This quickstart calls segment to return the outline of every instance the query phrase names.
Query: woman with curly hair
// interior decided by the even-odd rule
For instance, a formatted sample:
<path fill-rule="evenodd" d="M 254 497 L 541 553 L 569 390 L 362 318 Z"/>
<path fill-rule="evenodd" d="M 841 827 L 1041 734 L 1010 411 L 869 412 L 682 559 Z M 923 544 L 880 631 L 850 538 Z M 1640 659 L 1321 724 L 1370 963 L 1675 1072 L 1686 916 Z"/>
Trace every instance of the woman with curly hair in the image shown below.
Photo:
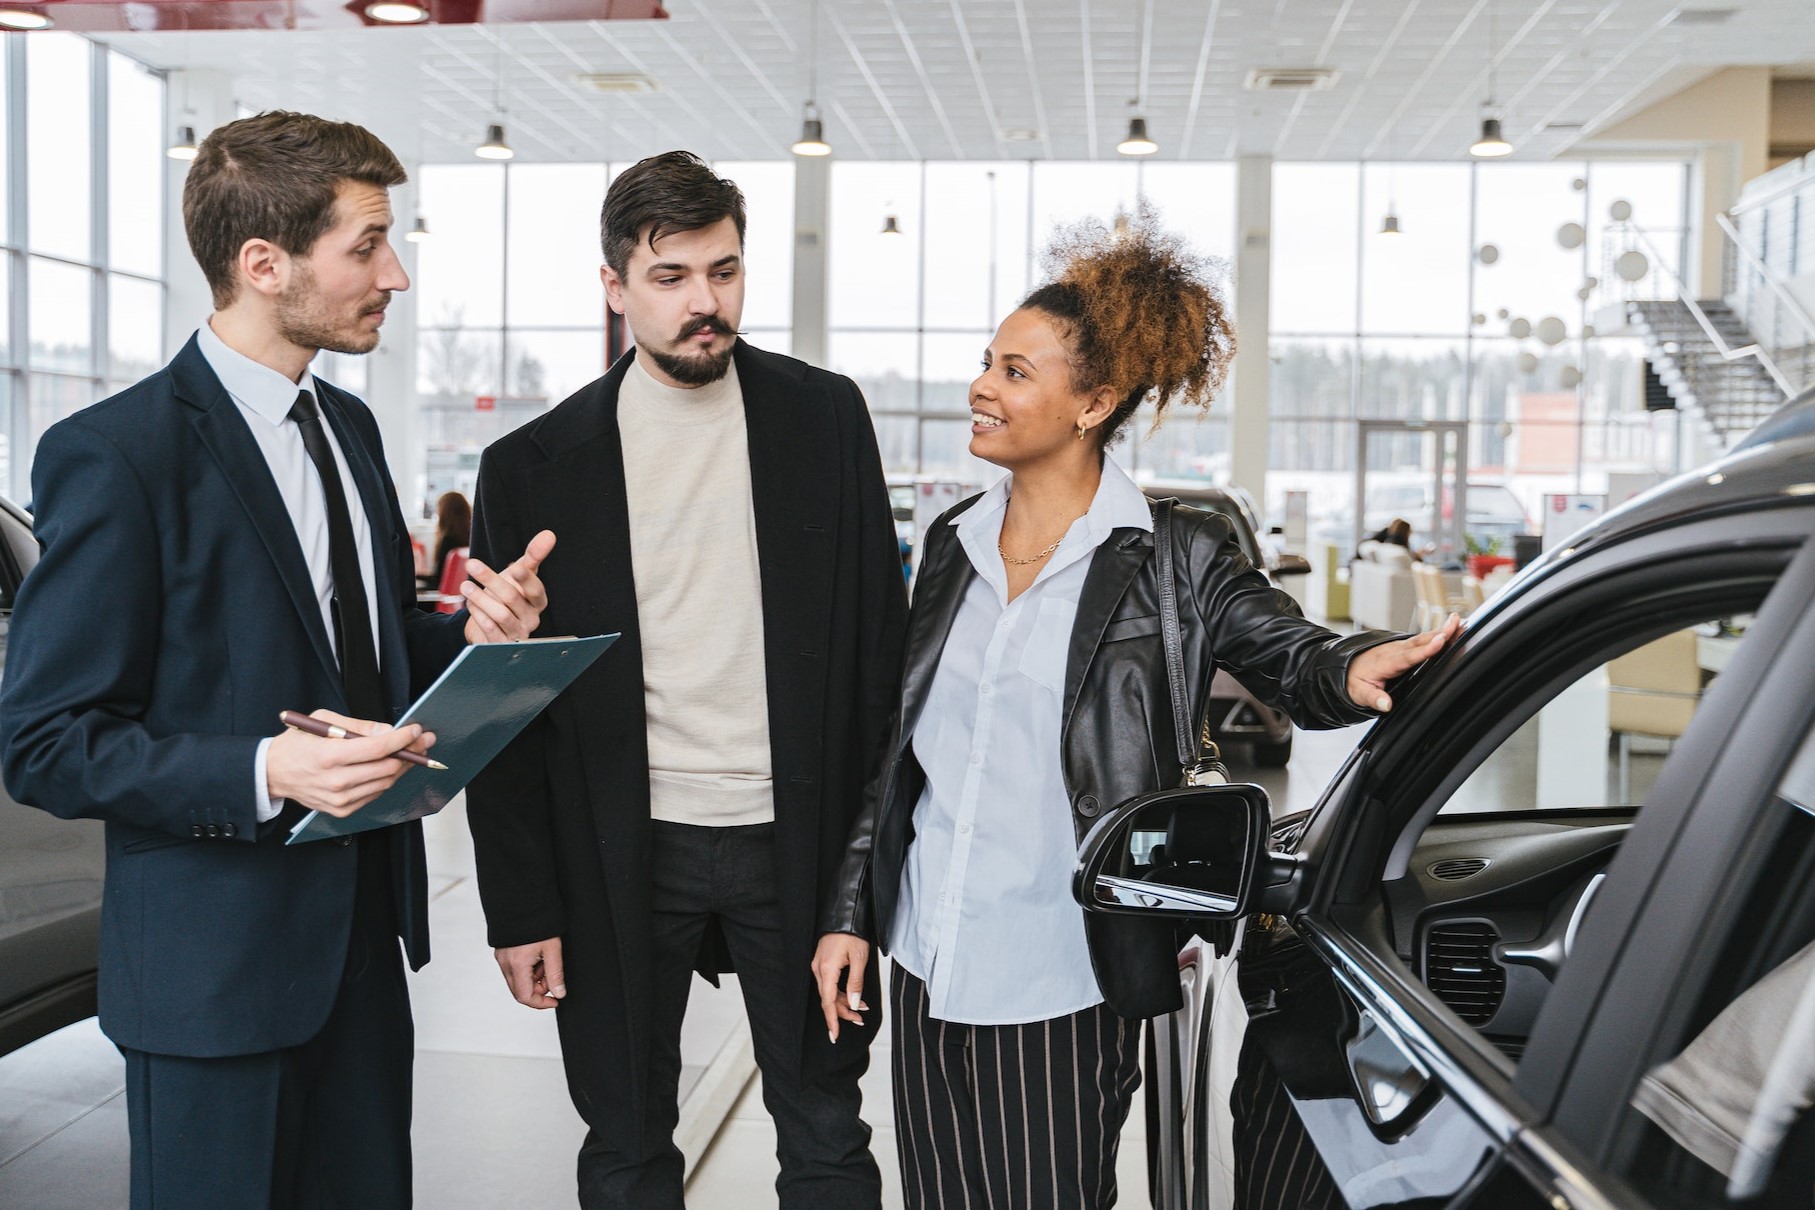
<path fill-rule="evenodd" d="M 929 527 L 910 626 L 904 684 L 890 749 L 850 841 L 813 964 L 829 1031 L 862 1019 L 861 981 L 874 940 L 895 957 L 891 989 L 895 1127 L 908 1206 L 1105 1207 L 1114 1204 L 1116 1144 L 1138 1079 L 1138 1021 L 1181 1006 L 1170 923 L 1083 912 L 1069 889 L 1080 840 L 1100 812 L 1133 795 L 1180 785 L 1154 556 L 1158 511 L 1106 452 L 1149 397 L 1157 410 L 1210 404 L 1234 355 L 1234 333 L 1205 263 L 1163 232 L 1144 205 L 1126 227 L 1083 226 L 1062 234 L 1050 257 L 1057 271 L 1000 324 L 971 389 L 972 452 L 1010 472 L 991 489 L 957 506 Z M 1441 649 L 1455 625 L 1408 640 L 1377 633 L 1344 638 L 1311 623 L 1245 559 L 1224 517 L 1170 504 L 1174 584 L 1195 718 L 1219 664 L 1309 728 L 1348 725 L 1391 707 L 1385 684 Z"/>

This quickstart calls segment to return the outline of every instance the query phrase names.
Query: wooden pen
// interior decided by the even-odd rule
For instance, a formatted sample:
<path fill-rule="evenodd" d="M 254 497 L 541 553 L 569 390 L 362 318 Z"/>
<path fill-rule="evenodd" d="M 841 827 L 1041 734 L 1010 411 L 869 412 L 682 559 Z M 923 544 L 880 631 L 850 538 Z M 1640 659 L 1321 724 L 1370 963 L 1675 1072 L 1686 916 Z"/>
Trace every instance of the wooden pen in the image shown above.
<path fill-rule="evenodd" d="M 280 722 L 285 726 L 317 737 L 338 739 L 367 738 L 344 727 L 295 711 L 285 710 L 280 712 Z M 393 752 L 391 756 L 429 769 L 445 771 L 449 767 L 421 753 L 406 748 Z"/>

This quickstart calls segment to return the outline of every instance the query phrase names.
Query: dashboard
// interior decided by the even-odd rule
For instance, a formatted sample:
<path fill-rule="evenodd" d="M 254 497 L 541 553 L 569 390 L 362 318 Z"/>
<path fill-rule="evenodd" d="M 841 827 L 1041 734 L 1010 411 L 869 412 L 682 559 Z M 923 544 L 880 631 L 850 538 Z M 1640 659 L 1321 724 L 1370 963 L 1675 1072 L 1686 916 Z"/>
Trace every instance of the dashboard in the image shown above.
<path fill-rule="evenodd" d="M 1405 877 L 1383 884 L 1396 950 L 1433 993 L 1498 1047 L 1516 1059 L 1600 889 L 1608 866 L 1630 827 L 1633 812 L 1629 809 L 1511 814 L 1471 814 L 1436 818 L 1419 840 Z"/>

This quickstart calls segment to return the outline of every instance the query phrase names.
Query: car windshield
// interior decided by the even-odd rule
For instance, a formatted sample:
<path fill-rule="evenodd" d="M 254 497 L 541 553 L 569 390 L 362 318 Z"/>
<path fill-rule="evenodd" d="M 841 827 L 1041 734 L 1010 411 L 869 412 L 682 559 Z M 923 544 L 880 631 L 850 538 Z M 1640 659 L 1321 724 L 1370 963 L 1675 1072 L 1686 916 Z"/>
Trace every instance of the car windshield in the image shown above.
<path fill-rule="evenodd" d="M 1636 806 L 1644 801 L 1677 740 L 1687 731 L 1705 694 L 1743 641 L 1750 615 L 1706 619 L 1614 656 L 1550 699 L 1475 770 L 1441 809 L 1446 814 L 1494 811 L 1554 810 Z"/>

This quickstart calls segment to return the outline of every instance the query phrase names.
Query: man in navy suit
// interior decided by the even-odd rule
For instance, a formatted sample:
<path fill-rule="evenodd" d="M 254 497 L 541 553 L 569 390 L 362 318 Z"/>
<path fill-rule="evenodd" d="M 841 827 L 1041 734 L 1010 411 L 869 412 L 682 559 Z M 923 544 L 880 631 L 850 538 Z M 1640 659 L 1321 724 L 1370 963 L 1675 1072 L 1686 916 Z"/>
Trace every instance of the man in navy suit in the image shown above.
<path fill-rule="evenodd" d="M 317 351 L 370 352 L 391 295 L 410 284 L 391 246 L 388 190 L 406 179 L 392 152 L 362 127 L 291 113 L 268 113 L 222 126 L 203 142 L 184 187 L 185 230 L 214 295 L 215 312 L 164 371 L 48 429 L 37 448 L 32 477 L 42 558 L 17 595 L 0 717 L 0 763 L 14 797 L 58 815 L 106 820 L 107 867 L 99 971 L 100 1024 L 125 1054 L 134 1208 L 401 1207 L 410 1204 L 409 1126 L 413 1033 L 398 937 L 413 968 L 427 961 L 426 886 L 420 824 L 372 830 L 350 840 L 285 847 L 285 834 L 306 809 L 348 816 L 384 791 L 408 766 L 392 754 L 433 743 L 419 728 L 388 725 L 467 643 L 527 637 L 547 602 L 537 570 L 554 541 L 546 530 L 503 572 L 469 562 L 468 608 L 449 617 L 415 610 L 410 545 L 371 415 L 361 401 L 308 374 Z M 279 710 L 311 708 L 361 734 L 341 741 L 274 729 Z"/>

